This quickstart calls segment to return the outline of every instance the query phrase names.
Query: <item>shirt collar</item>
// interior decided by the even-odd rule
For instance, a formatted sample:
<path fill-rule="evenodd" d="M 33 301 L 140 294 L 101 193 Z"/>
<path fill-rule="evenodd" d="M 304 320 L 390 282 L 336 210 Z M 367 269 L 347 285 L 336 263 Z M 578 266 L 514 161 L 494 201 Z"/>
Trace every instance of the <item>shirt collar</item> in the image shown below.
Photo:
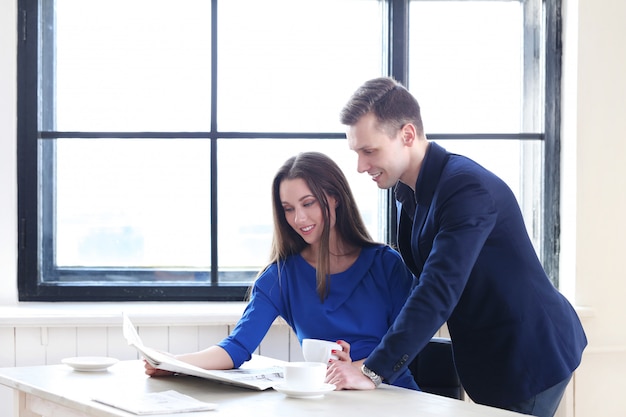
<path fill-rule="evenodd" d="M 427 148 L 415 185 L 415 192 L 407 185 L 399 181 L 396 185 L 395 194 L 396 200 L 399 201 L 409 214 L 413 215 L 417 204 L 430 204 L 441 173 L 449 155 L 446 150 L 434 142 L 430 142 Z"/>

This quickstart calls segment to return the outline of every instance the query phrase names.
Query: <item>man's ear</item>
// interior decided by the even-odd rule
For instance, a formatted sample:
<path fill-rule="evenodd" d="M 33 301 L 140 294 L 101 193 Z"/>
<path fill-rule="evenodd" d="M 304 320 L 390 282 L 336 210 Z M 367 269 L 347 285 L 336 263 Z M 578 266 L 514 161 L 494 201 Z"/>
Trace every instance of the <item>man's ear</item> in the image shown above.
<path fill-rule="evenodd" d="M 406 146 L 412 146 L 417 137 L 417 132 L 415 126 L 411 123 L 406 123 L 401 129 L 401 135 L 403 142 Z"/>

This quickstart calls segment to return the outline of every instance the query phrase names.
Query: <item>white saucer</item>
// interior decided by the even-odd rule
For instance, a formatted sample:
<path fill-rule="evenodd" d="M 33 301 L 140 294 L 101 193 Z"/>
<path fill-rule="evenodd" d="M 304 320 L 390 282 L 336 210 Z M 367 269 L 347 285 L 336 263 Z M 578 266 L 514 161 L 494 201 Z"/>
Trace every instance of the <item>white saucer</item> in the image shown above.
<path fill-rule="evenodd" d="M 92 372 L 103 371 L 118 362 L 118 359 L 110 357 L 100 357 L 85 356 L 81 357 L 63 358 L 61 362 L 73 368 L 78 371 L 83 371 Z"/>
<path fill-rule="evenodd" d="M 273 387 L 276 391 L 286 394 L 288 397 L 299 398 L 311 398 L 320 397 L 329 392 L 335 390 L 336 386 L 332 384 L 325 383 L 318 388 L 313 390 L 303 390 L 295 388 L 291 388 L 285 384 L 278 384 Z"/>

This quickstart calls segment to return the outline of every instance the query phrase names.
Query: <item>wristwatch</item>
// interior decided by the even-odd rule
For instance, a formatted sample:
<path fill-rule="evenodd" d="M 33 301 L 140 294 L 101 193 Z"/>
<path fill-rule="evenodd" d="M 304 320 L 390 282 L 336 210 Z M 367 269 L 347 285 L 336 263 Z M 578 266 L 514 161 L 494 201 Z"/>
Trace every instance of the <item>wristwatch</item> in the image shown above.
<path fill-rule="evenodd" d="M 378 387 L 382 382 L 382 377 L 377 374 L 373 371 L 368 368 L 363 364 L 361 367 L 361 372 L 366 376 L 374 383 L 375 387 Z"/>

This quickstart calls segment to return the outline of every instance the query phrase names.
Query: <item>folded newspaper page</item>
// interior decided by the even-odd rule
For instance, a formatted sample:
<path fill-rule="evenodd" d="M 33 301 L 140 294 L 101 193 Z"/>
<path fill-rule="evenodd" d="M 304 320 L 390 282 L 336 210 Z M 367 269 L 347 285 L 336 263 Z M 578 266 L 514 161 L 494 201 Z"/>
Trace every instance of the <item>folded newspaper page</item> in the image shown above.
<path fill-rule="evenodd" d="M 92 400 L 138 415 L 152 415 L 163 414 L 184 413 L 213 410 L 218 406 L 216 404 L 203 402 L 173 390 L 153 393 L 146 393 L 138 397 L 135 395 L 128 395 L 117 393 L 106 393 L 96 397 Z"/>
<path fill-rule="evenodd" d="M 272 387 L 277 384 L 284 382 L 283 373 L 283 361 L 257 355 L 253 355 L 251 360 L 243 364 L 240 368 L 228 370 L 207 370 L 181 361 L 167 354 L 145 346 L 141 340 L 134 326 L 126 314 L 123 314 L 123 334 L 129 345 L 134 347 L 149 364 L 156 368 L 172 372 L 204 378 L 227 384 L 258 390 L 264 390 Z"/>

